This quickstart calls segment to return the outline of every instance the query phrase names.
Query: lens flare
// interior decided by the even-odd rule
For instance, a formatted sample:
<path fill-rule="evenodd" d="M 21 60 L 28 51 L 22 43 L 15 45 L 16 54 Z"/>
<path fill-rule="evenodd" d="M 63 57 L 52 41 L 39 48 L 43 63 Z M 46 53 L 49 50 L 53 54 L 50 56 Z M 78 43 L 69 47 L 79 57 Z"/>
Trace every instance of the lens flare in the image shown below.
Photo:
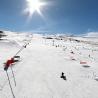
<path fill-rule="evenodd" d="M 41 10 L 40 10 L 42 6 L 46 5 L 46 3 L 42 2 L 39 0 L 26 0 L 26 4 L 27 6 L 25 10 L 24 11 L 25 15 L 26 14 L 30 17 L 32 17 L 34 13 L 34 12 L 38 12 L 38 14 L 40 14 L 42 16 Z"/>

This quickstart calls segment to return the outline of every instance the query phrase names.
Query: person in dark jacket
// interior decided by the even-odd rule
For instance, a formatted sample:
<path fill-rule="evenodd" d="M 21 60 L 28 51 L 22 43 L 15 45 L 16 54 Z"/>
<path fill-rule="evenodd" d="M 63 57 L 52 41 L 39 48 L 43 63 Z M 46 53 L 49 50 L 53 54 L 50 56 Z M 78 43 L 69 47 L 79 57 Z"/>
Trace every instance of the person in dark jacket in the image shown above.
<path fill-rule="evenodd" d="M 61 76 L 61 78 L 65 80 L 67 80 L 66 77 L 62 71 Z"/>

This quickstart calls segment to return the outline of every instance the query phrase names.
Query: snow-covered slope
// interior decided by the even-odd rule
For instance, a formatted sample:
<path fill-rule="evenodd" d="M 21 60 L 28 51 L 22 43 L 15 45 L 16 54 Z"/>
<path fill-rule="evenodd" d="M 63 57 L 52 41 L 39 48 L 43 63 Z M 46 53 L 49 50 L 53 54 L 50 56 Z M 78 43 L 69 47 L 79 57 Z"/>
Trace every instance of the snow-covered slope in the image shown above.
<path fill-rule="evenodd" d="M 98 89 L 98 80 L 97 82 L 98 74 L 98 46 L 82 43 L 78 43 L 73 41 L 72 42 L 68 40 L 67 41 L 52 39 L 45 39 L 40 35 L 34 34 L 31 39 L 31 36 L 25 37 L 25 42 L 24 40 L 20 41 L 16 39 L 18 38 L 24 38 L 25 34 L 21 35 L 21 37 L 17 34 L 18 35 L 15 35 L 14 39 L 17 44 L 12 45 L 12 40 L 11 36 L 8 40 L 10 42 L 0 42 L 0 76 L 1 74 L 0 83 L 0 98 L 13 98 L 12 94 L 11 93 L 7 78 L 6 73 L 3 69 L 3 63 L 8 59 L 14 56 L 19 49 L 23 46 L 18 45 L 22 43 L 22 45 L 26 43 L 30 42 L 26 48 L 24 49 L 18 54 L 21 58 L 20 62 L 19 62 L 14 65 L 13 66 L 13 70 L 15 75 L 16 83 L 17 83 L 15 87 L 12 74 L 10 67 L 8 70 L 15 98 L 98 98 L 98 93 L 97 95 Z M 60 78 L 62 72 L 64 72 L 67 80 L 62 80 L 64 79 Z M 86 64 L 80 64 L 80 62 L 86 62 Z M 85 67 L 85 65 L 87 66 L 89 67 Z"/>

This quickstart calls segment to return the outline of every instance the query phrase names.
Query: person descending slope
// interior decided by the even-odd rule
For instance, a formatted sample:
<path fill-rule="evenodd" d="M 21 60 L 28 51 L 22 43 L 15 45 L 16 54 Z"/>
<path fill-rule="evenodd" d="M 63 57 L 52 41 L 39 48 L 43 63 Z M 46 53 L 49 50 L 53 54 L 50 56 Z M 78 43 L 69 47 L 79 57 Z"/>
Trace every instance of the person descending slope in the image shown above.
<path fill-rule="evenodd" d="M 9 65 L 10 67 L 13 62 L 14 64 L 14 58 L 9 59 L 11 60 L 7 60 L 6 65 L 5 63 L 4 70 L 6 71 L 9 67 Z"/>
<path fill-rule="evenodd" d="M 67 80 L 66 77 L 62 71 L 61 77 L 62 79 Z"/>

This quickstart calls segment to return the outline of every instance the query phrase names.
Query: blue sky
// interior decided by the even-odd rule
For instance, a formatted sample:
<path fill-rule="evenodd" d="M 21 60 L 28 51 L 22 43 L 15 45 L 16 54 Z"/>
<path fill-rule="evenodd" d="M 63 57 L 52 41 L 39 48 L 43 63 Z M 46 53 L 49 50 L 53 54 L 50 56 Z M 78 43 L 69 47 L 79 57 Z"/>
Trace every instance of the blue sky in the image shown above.
<path fill-rule="evenodd" d="M 47 2 L 47 5 L 42 7 L 41 10 L 42 13 L 44 17 L 40 16 L 36 11 L 28 22 L 28 16 L 24 14 L 23 13 L 23 12 L 26 7 L 26 1 L 24 0 L 0 0 L 0 29 L 14 31 L 20 32 L 23 31 L 32 31 L 57 33 L 66 33 L 79 34 L 89 32 L 97 32 L 98 30 L 98 0 L 40 0 L 43 2 Z"/>

